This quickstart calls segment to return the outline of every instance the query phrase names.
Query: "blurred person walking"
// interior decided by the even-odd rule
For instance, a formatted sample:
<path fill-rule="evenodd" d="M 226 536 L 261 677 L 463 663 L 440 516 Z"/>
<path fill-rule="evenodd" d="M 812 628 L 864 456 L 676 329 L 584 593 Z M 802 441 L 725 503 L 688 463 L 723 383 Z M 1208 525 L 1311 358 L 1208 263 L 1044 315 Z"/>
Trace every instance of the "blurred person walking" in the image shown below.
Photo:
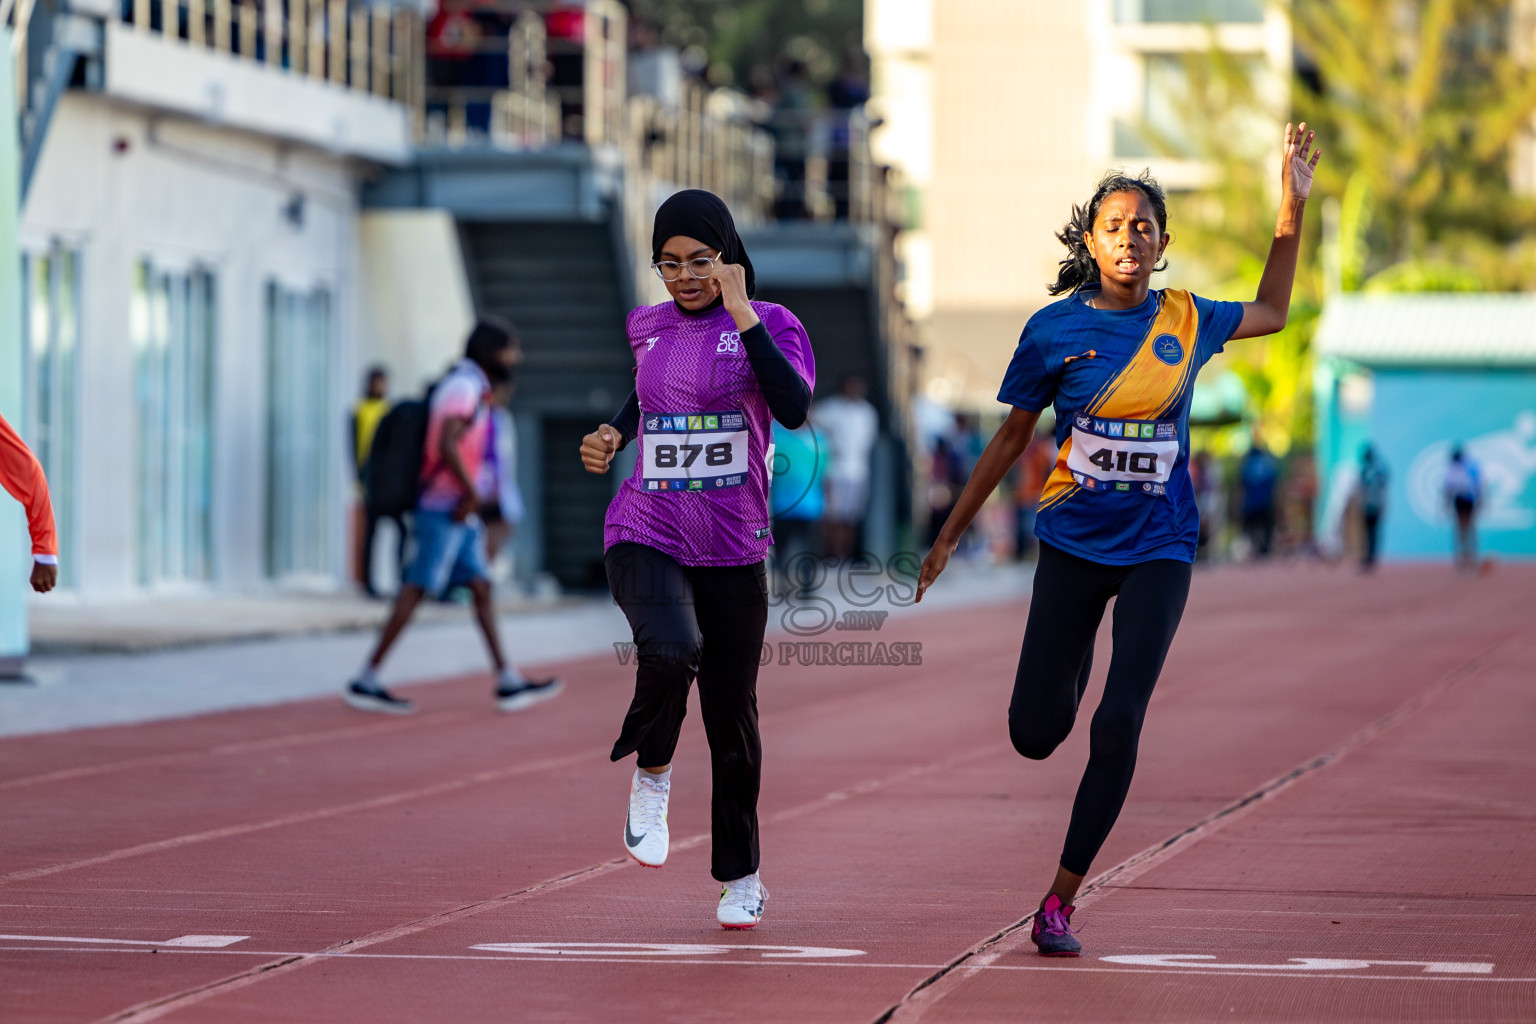
<path fill-rule="evenodd" d="M 1388 466 L 1371 444 L 1367 443 L 1362 447 L 1358 484 L 1358 492 L 1363 532 L 1363 546 L 1360 566 L 1362 571 L 1371 572 L 1377 563 L 1379 528 L 1385 511 L 1389 478 Z"/>
<path fill-rule="evenodd" d="M 1056 448 L 1049 435 L 1035 434 L 1014 466 L 1015 533 L 1014 560 L 1022 560 L 1035 554 L 1037 546 L 1035 527 L 1041 494 L 1056 460 Z"/>
<path fill-rule="evenodd" d="M 1002 384 L 998 401 L 1014 407 L 981 457 L 955 509 L 921 567 L 916 598 L 934 584 L 955 551 L 960 535 L 1028 444 L 1043 409 L 1054 404 L 1060 453 L 1041 501 L 1037 527 L 1042 547 L 1008 716 L 1014 748 L 1030 759 L 1045 759 L 1068 736 L 1087 686 L 1096 633 L 1108 601 L 1114 597 L 1114 645 L 1104 692 L 1090 727 L 1090 757 L 1076 796 L 1057 873 L 1034 918 L 1031 937 L 1042 956 L 1077 956 L 1082 946 L 1069 926 L 1076 894 L 1122 808 L 1133 774 L 1142 722 L 1188 596 L 1198 532 L 1198 515 L 1188 470 L 1190 402 L 1197 370 L 1232 339 L 1274 334 L 1286 324 L 1301 237 L 1301 219 L 1319 154 L 1308 156 L 1314 135 L 1303 125 L 1285 130 L 1280 213 L 1255 302 L 1216 302 L 1173 289 L 1153 291 L 1149 282 L 1169 243 L 1165 193 L 1149 176 L 1108 175 L 1057 237 L 1069 250 L 1051 294 L 1067 294 L 1029 319 Z"/>
<path fill-rule="evenodd" d="M 1209 559 L 1213 557 L 1212 540 L 1219 537 L 1222 525 L 1225 520 L 1225 501 L 1223 468 L 1221 462 L 1213 457 L 1208 450 L 1193 454 L 1189 467 L 1193 491 L 1199 517 L 1199 524 L 1197 540 L 1197 559 Z"/>
<path fill-rule="evenodd" d="M 503 657 L 491 584 L 487 574 L 479 483 L 490 420 L 489 404 L 494 383 L 507 383 L 520 355 L 510 325 L 486 318 L 475 325 L 466 343 L 465 356 L 429 391 L 425 435 L 412 528 L 413 551 L 391 613 L 366 664 L 345 690 L 346 703 L 361 710 L 401 714 L 414 712 L 414 704 L 387 691 L 378 678 L 386 656 L 407 625 L 424 596 L 442 594 L 456 586 L 467 586 L 472 596 L 475 616 L 497 674 L 496 703 L 502 711 L 518 711 L 559 694 L 564 684 L 558 679 L 530 680 Z"/>
<path fill-rule="evenodd" d="M 723 885 L 715 919 L 725 928 L 751 928 L 759 922 L 768 893 L 761 883 L 757 809 L 761 776 L 761 745 L 755 689 L 767 617 L 765 558 L 771 540 L 769 495 L 772 420 L 794 429 L 806 422 L 814 379 L 814 358 L 805 330 L 789 309 L 753 300 L 756 275 L 724 201 L 703 190 L 684 190 L 666 200 L 656 214 L 652 241 L 653 265 L 672 301 L 631 311 L 627 334 L 637 362 L 636 388 L 619 414 L 582 439 L 581 459 L 588 472 L 606 473 L 615 452 L 638 438 L 639 458 L 608 509 L 604 532 L 605 562 L 611 591 L 630 623 L 638 657 L 635 695 L 610 756 L 615 762 L 637 753 L 624 831 L 625 851 L 643 866 L 661 867 L 668 854 L 667 815 L 673 756 L 695 677 L 713 770 L 711 874 Z"/>
<path fill-rule="evenodd" d="M 521 524 L 525 511 L 522 495 L 517 479 L 517 440 L 515 424 L 508 405 L 516 389 L 515 381 L 510 379 L 496 384 L 492 391 L 485 458 L 481 470 L 481 516 L 486 528 L 486 561 L 488 569 L 494 568 L 499 554 Z M 517 363 L 521 362 L 521 352 L 518 348 Z"/>
<path fill-rule="evenodd" d="M 32 564 L 29 583 L 36 593 L 47 593 L 56 586 L 58 575 L 58 542 L 49 488 L 41 464 L 19 435 L 4 418 L 0 416 L 0 486 L 24 507 L 32 551 Z"/>
<path fill-rule="evenodd" d="M 955 449 L 952 441 L 946 434 L 939 434 L 933 438 L 931 451 L 928 458 L 928 476 L 927 499 L 929 509 L 928 542 L 930 547 L 936 542 L 955 506 L 966 479 L 961 458 Z"/>
<path fill-rule="evenodd" d="M 840 559 L 852 557 L 861 551 L 862 527 L 868 508 L 871 474 L 871 458 L 879 433 L 879 418 L 875 407 L 867 400 L 865 382 L 858 375 L 848 375 L 841 381 L 837 394 L 815 402 L 810 414 L 811 420 L 827 443 L 828 455 L 825 477 L 826 504 L 823 540 L 828 554 Z"/>
<path fill-rule="evenodd" d="M 368 463 L 377 426 L 389 410 L 388 394 L 388 371 L 383 365 L 374 365 L 366 373 L 362 396 L 354 405 L 349 420 L 350 445 L 359 497 L 359 507 L 363 523 L 358 535 L 357 560 L 357 580 L 370 597 L 380 597 L 373 580 L 373 554 L 378 525 L 382 519 L 391 521 L 397 530 L 396 575 L 403 567 L 408 533 L 403 516 L 371 507 L 367 497 Z"/>
<path fill-rule="evenodd" d="M 1275 499 L 1279 476 L 1279 464 L 1256 437 L 1249 450 L 1243 457 L 1239 466 L 1239 481 L 1242 491 L 1242 529 L 1253 557 L 1263 559 L 1271 554 L 1276 522 L 1276 506 Z"/>
<path fill-rule="evenodd" d="M 1475 521 L 1482 494 L 1482 475 L 1479 465 L 1457 443 L 1453 450 L 1443 478 L 1442 491 L 1455 519 L 1454 550 L 1454 565 L 1462 572 L 1475 573 L 1478 568 Z"/>

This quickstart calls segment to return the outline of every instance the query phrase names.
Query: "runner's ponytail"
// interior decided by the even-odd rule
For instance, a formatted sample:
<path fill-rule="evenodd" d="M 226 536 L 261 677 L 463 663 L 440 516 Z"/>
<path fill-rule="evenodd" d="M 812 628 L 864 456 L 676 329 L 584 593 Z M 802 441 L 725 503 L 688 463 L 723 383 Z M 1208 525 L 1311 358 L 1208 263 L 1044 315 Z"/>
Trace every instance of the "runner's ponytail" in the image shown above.
<path fill-rule="evenodd" d="M 1102 203 L 1109 195 L 1129 191 L 1140 192 L 1152 205 L 1161 233 L 1167 233 L 1166 194 L 1147 169 L 1135 178 L 1120 172 L 1111 172 L 1101 179 L 1087 206 L 1074 205 L 1068 223 L 1055 237 L 1068 249 L 1068 256 L 1059 263 L 1058 278 L 1047 288 L 1050 295 L 1072 293 L 1087 285 L 1098 283 L 1100 274 L 1097 263 L 1090 252 L 1084 236 L 1091 233 Z M 1165 259 L 1155 270 L 1167 269 Z"/>

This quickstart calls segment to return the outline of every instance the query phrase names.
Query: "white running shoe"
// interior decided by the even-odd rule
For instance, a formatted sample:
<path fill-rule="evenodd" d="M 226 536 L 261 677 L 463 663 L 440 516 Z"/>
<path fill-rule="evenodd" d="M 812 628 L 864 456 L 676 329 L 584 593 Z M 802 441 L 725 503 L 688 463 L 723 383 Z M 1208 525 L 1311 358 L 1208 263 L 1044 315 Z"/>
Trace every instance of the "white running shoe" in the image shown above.
<path fill-rule="evenodd" d="M 668 856 L 669 837 L 667 811 L 670 789 L 670 771 L 665 778 L 660 778 L 637 768 L 632 780 L 624 838 L 626 849 L 630 856 L 643 866 L 660 868 Z"/>
<path fill-rule="evenodd" d="M 762 918 L 764 903 L 770 895 L 762 884 L 757 872 L 745 877 L 724 884 L 717 910 L 717 920 L 725 929 L 747 929 L 755 927 Z"/>

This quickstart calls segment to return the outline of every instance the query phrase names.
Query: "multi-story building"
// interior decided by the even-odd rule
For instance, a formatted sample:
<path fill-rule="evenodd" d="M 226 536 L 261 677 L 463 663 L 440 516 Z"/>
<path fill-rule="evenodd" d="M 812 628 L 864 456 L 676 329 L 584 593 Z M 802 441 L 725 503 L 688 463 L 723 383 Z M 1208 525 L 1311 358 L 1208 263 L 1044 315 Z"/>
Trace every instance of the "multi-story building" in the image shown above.
<path fill-rule="evenodd" d="M 22 425 L 49 472 L 60 530 L 62 584 L 84 598 L 110 598 L 163 590 L 336 578 L 344 572 L 343 521 L 351 485 L 341 412 L 354 392 L 360 269 L 360 191 L 365 174 L 409 157 L 419 16 L 331 0 L 131 0 L 24 1 L 5 13 L 15 26 L 21 99 Z"/>
<path fill-rule="evenodd" d="M 503 315 L 517 322 L 526 352 L 513 411 L 526 516 L 515 543 L 520 571 L 549 574 L 567 586 L 601 585 L 601 519 L 620 474 L 592 477 L 574 456 L 580 437 L 621 405 L 633 382 L 625 310 L 664 293 L 648 268 L 650 219 L 658 201 L 680 186 L 708 187 L 727 198 L 751 239 L 762 297 L 792 304 L 823 346 L 823 392 L 844 372 L 865 376 L 886 427 L 868 536 L 880 551 L 895 544 L 906 377 L 883 173 L 871 164 L 859 115 L 849 115 L 843 178 L 822 174 L 822 222 L 773 225 L 773 140 L 744 114 L 742 99 L 692 83 L 664 95 L 626 89 L 625 8 L 614 0 L 507 0 L 499 5 L 447 4 L 429 34 L 413 9 L 342 0 L 0 0 L 0 24 L 15 27 L 18 64 L 0 82 L 20 81 L 20 111 L 22 330 L 0 323 L 0 412 L 18 421 L 49 471 L 61 532 L 63 589 L 83 602 L 300 585 L 338 589 L 349 574 L 348 508 L 355 499 L 345 422 L 366 364 L 389 364 L 397 398 L 416 393 L 454 360 L 476 315 Z M 0 584 L 0 655 L 25 643 L 6 632 L 22 597 Z M 453 18 L 492 25 L 464 66 Z M 10 506 L 0 502 L 0 529 L 21 536 Z"/>
<path fill-rule="evenodd" d="M 1189 63 L 1217 48 L 1249 68 L 1258 91 L 1282 117 L 1292 53 L 1285 11 L 1261 0 L 866 0 L 866 44 L 873 62 L 874 114 L 885 119 L 875 136 L 876 157 L 900 167 L 912 191 L 907 203 L 911 227 L 901 240 L 906 270 L 905 296 L 925 338 L 927 395 L 943 403 L 988 408 L 1027 316 L 1050 300 L 1045 290 L 1064 251 L 1053 237 L 1107 169 L 1149 169 L 1172 191 L 1199 188 L 1211 168 L 1180 153 L 1179 143 L 1189 111 Z M 1260 137 L 1271 127 L 1258 118 L 1242 140 Z"/>

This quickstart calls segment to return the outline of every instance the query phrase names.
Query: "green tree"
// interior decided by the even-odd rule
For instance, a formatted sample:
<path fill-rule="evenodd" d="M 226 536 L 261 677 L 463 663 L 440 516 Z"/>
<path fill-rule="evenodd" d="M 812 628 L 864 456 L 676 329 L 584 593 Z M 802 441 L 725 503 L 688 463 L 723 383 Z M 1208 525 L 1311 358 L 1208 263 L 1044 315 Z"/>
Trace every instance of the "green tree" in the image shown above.
<path fill-rule="evenodd" d="M 1317 131 L 1324 152 L 1313 194 L 1290 326 L 1280 335 L 1234 347 L 1233 368 L 1246 383 L 1259 429 L 1276 446 L 1311 443 L 1311 339 L 1326 287 L 1372 291 L 1513 290 L 1536 287 L 1536 202 L 1526 190 L 1536 179 L 1529 168 L 1526 183 L 1517 180 L 1536 119 L 1536 49 L 1536 30 L 1521 0 L 1291 0 L 1290 15 L 1298 59 L 1287 110 L 1274 110 L 1252 62 L 1212 48 L 1187 60 L 1189 115 L 1183 139 L 1150 138 L 1164 153 L 1194 152 L 1216 169 L 1210 188 L 1171 202 L 1176 257 L 1188 253 L 1199 263 L 1190 275 L 1224 298 L 1252 297 L 1267 249 L 1278 179 L 1273 156 L 1283 120 L 1304 120 Z M 1251 125 L 1266 125 L 1258 146 Z"/>

